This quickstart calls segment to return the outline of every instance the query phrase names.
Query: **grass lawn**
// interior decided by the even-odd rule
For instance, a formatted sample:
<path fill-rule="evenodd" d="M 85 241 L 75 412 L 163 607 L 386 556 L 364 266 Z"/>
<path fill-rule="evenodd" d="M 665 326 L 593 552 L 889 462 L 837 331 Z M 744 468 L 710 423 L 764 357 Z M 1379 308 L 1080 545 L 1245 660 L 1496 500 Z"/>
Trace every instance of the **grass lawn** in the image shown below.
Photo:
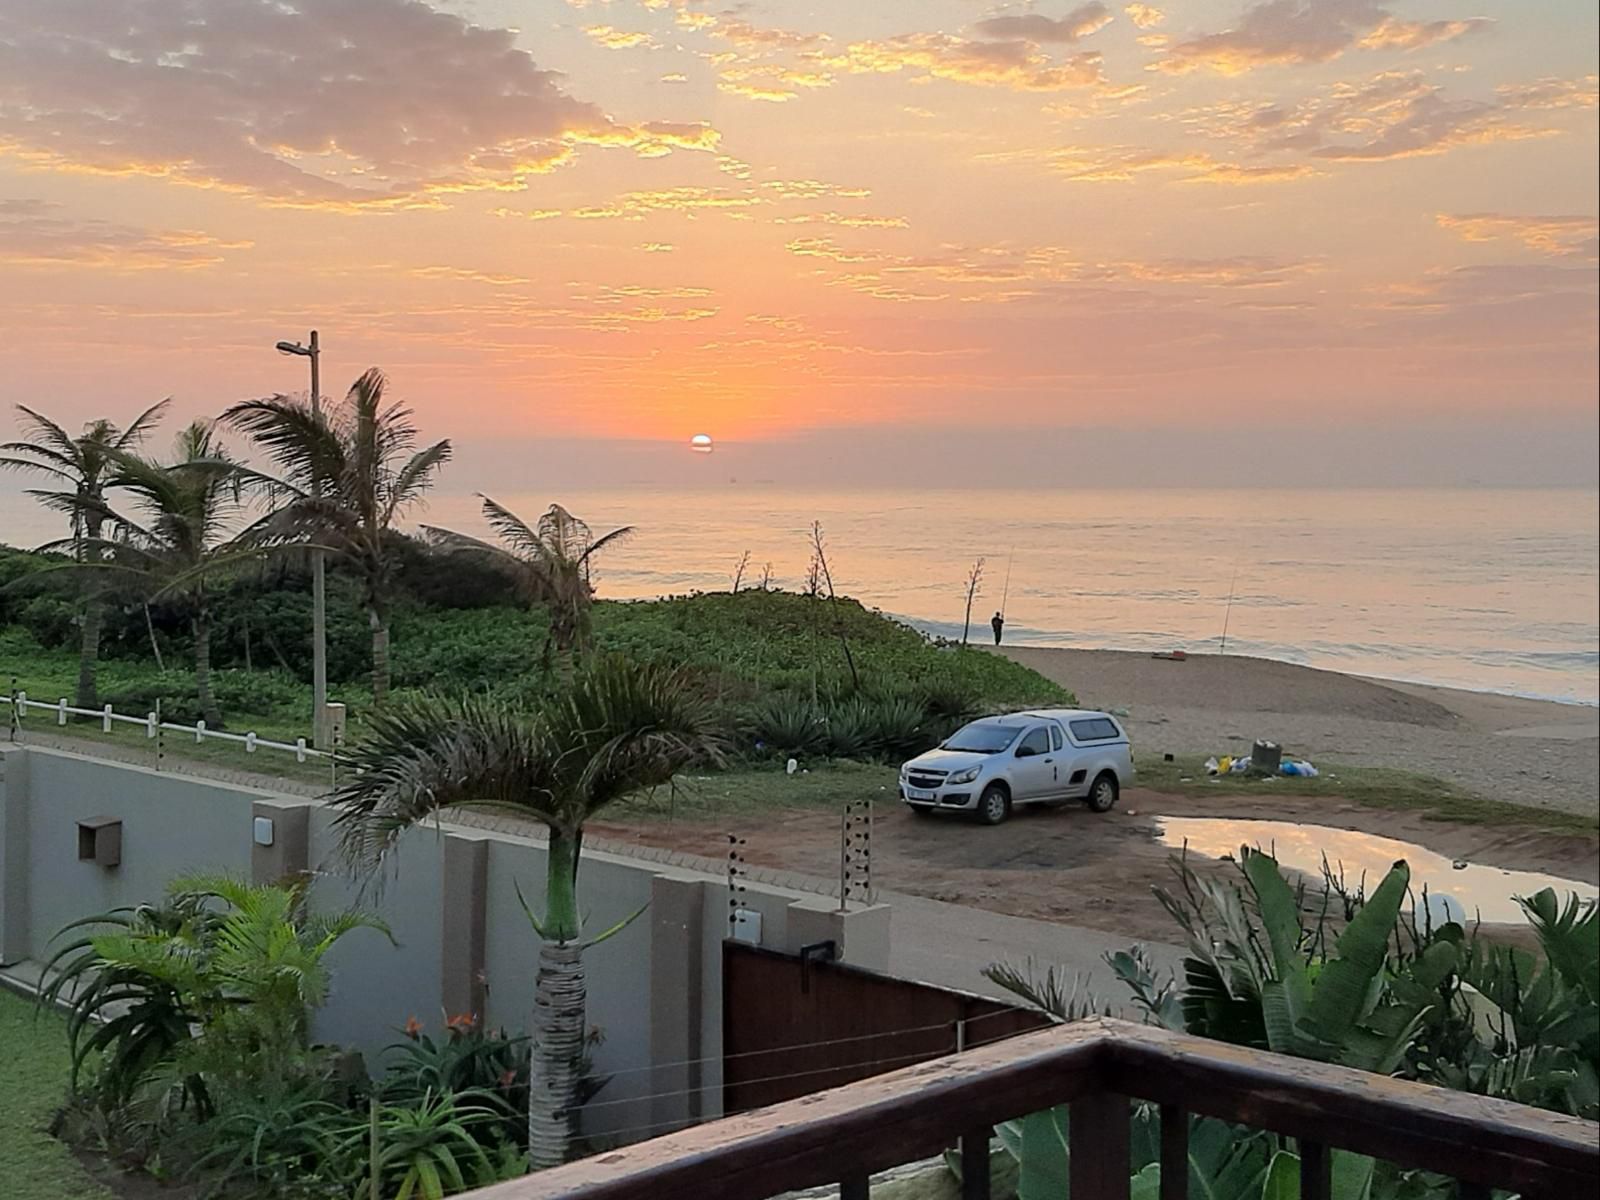
<path fill-rule="evenodd" d="M 1373 808 L 1419 811 L 1434 819 L 1471 824 L 1504 823 L 1565 833 L 1596 833 L 1593 823 L 1577 815 L 1483 799 L 1436 778 L 1391 768 L 1329 766 L 1316 778 L 1284 777 L 1234 778 L 1219 784 L 1208 783 L 1200 756 L 1179 756 L 1174 763 L 1140 756 L 1136 786 L 1158 792 L 1214 797 L 1221 791 L 1304 797 L 1337 797 Z M 618 805 L 609 815 L 648 819 L 694 819 L 747 814 L 774 808 L 836 809 L 847 801 L 871 798 L 884 803 L 896 797 L 897 767 L 836 761 L 814 763 L 809 770 L 787 777 L 781 764 L 737 768 L 724 772 L 679 776 L 675 788 L 661 788 Z"/>
<path fill-rule="evenodd" d="M 0 988 L 0 1192 L 9 1200 L 109 1200 L 111 1193 L 87 1173 L 66 1146 L 44 1131 L 50 1116 L 65 1096 L 70 1064 L 63 1017 L 51 1010 L 40 1011 L 36 1020 L 34 1003 Z"/>
<path fill-rule="evenodd" d="M 787 776 L 782 764 L 742 767 L 722 772 L 679 775 L 673 787 L 662 787 L 627 800 L 607 810 L 606 818 L 627 817 L 695 820 L 722 815 L 741 815 L 779 808 L 838 809 L 844 802 L 872 798 L 881 803 L 896 799 L 897 767 L 839 761 L 815 763 L 810 769 Z"/>

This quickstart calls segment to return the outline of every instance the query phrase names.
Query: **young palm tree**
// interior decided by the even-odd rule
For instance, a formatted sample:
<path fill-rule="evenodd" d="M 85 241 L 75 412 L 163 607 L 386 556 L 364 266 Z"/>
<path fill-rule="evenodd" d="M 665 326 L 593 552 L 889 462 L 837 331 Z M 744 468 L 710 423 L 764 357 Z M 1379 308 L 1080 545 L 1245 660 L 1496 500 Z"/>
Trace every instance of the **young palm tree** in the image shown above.
<path fill-rule="evenodd" d="M 588 525 L 558 504 L 552 504 L 534 528 L 487 496 L 480 495 L 484 515 L 504 543 L 499 545 L 451 531 L 424 526 L 434 542 L 447 550 L 480 555 L 507 568 L 527 602 L 543 605 L 549 614 L 550 638 L 547 648 L 554 646 L 562 680 L 571 681 L 575 655 L 588 648 L 592 632 L 591 618 L 594 593 L 591 577 L 591 561 L 601 549 L 632 534 L 633 526 L 621 527 L 595 540 Z"/>
<path fill-rule="evenodd" d="M 447 439 L 413 452 L 417 431 L 411 423 L 412 410 L 398 403 L 384 404 L 386 378 L 378 368 L 369 369 L 353 384 L 343 401 L 314 416 L 309 401 L 281 396 L 235 404 L 221 418 L 249 435 L 278 465 L 283 474 L 273 483 L 286 502 L 254 527 L 249 536 L 262 545 L 311 541 L 345 560 L 361 577 L 372 636 L 372 681 L 374 700 L 380 704 L 387 698 L 390 683 L 389 640 L 393 563 L 388 538 L 401 511 L 420 499 L 452 452 Z"/>
<path fill-rule="evenodd" d="M 532 920 L 541 940 L 533 1010 L 534 1057 L 529 1110 L 530 1160 L 535 1168 L 562 1163 L 570 1147 L 585 1030 L 586 989 L 576 883 L 585 821 L 620 796 L 663 783 L 696 759 L 721 760 L 722 742 L 707 705 L 689 691 L 680 673 L 608 659 L 580 674 L 571 689 L 532 712 L 513 711 L 485 698 L 416 701 L 376 716 L 366 737 L 349 751 L 353 768 L 333 795 L 345 850 L 353 863 L 372 870 L 393 847 L 402 832 L 453 806 L 486 806 L 517 812 L 544 824 L 549 831 L 544 914 Z"/>
<path fill-rule="evenodd" d="M 93 562 L 89 547 L 101 539 L 106 481 L 112 467 L 111 454 L 130 451 L 142 442 L 169 402 L 164 400 L 142 412 L 124 431 L 107 419 L 92 420 L 76 438 L 39 412 L 17 404 L 26 437 L 22 440 L 0 444 L 0 468 L 42 474 L 56 486 L 27 492 L 48 506 L 67 513 L 71 520 L 71 554 L 78 563 Z M 80 657 L 75 705 L 87 708 L 97 707 L 96 669 L 103 618 L 103 603 L 98 581 L 86 572 L 80 576 L 81 627 L 80 632 Z"/>
<path fill-rule="evenodd" d="M 177 436 L 174 462 L 168 465 L 123 450 L 110 453 L 112 471 L 106 485 L 129 492 L 139 509 L 137 518 L 101 502 L 82 504 L 87 513 L 111 528 L 112 536 L 87 541 L 97 575 L 129 581 L 152 597 L 174 595 L 186 598 L 192 610 L 196 687 L 202 714 L 208 724 L 220 726 L 222 718 L 211 687 L 210 664 L 211 609 L 206 581 L 218 572 L 247 559 L 260 557 L 260 550 L 229 535 L 229 527 L 242 511 L 244 489 L 252 476 L 231 459 L 216 440 L 212 422 L 195 421 Z"/>

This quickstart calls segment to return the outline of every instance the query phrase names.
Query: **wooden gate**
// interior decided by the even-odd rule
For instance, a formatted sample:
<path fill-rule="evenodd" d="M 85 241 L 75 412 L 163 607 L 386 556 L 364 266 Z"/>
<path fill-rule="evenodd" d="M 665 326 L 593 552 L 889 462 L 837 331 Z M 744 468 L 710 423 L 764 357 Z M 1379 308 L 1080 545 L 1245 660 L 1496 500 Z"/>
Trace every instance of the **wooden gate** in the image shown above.
<path fill-rule="evenodd" d="M 980 1045 L 1051 1024 L 1042 1014 L 968 993 L 905 980 L 841 963 L 814 961 L 728 940 L 723 947 L 723 1111 L 731 1113 L 777 1103 Z"/>

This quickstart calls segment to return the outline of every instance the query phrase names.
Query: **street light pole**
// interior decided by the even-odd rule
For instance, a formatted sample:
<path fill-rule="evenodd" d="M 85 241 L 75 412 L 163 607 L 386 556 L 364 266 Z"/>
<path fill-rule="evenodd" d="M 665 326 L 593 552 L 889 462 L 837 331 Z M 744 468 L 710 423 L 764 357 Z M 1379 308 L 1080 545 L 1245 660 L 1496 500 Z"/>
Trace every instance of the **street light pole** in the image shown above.
<path fill-rule="evenodd" d="M 330 749 L 328 723 L 326 641 L 325 553 L 319 548 L 313 550 L 312 560 L 313 580 L 313 703 L 312 740 L 316 749 Z M 311 330 L 308 345 L 280 341 L 276 346 L 280 352 L 307 357 L 310 363 L 310 406 L 314 422 L 321 422 L 320 387 L 320 348 L 318 331 Z M 322 484 L 319 471 L 313 467 L 312 494 L 314 498 L 321 498 Z"/>

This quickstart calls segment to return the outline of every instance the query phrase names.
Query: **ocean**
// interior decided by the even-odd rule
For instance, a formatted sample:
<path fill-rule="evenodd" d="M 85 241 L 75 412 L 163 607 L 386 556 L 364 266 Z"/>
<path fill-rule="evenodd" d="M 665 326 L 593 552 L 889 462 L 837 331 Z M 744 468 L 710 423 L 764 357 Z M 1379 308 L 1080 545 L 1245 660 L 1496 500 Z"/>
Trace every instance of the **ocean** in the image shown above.
<path fill-rule="evenodd" d="M 1026 645 L 1217 652 L 1226 627 L 1226 650 L 1378 677 L 1595 704 L 1600 698 L 1600 496 L 1595 490 L 795 490 L 731 484 L 715 491 L 618 489 L 541 494 L 496 493 L 496 499 L 530 520 L 557 498 L 598 533 L 628 523 L 638 532 L 596 558 L 596 584 L 603 597 L 634 598 L 729 588 L 740 555 L 750 552 L 744 586 L 756 586 L 769 563 L 774 586 L 803 587 L 813 520 L 822 524 L 836 589 L 936 635 L 961 636 L 966 574 L 979 556 L 985 559 L 982 587 L 973 607 L 973 638 L 989 639 L 988 617 L 1004 603 L 1007 641 Z M 0 497 L 0 541 L 27 546 L 60 535 L 54 519 L 14 492 Z M 471 495 L 438 494 L 417 519 L 481 534 L 485 529 Z"/>
<path fill-rule="evenodd" d="M 748 550 L 745 586 L 757 585 L 768 563 L 775 586 L 803 587 L 812 521 L 821 522 L 836 588 L 931 633 L 961 636 L 966 575 L 978 557 L 985 559 L 981 591 L 973 606 L 973 638 L 990 640 L 989 617 L 1004 602 L 1007 641 L 1026 645 L 1218 652 L 1226 626 L 1226 650 L 1366 675 L 1594 704 L 1600 695 L 1600 494 L 1591 490 L 916 490 L 798 491 L 731 485 L 708 491 L 613 490 L 565 493 L 558 499 L 599 533 L 629 523 L 637 533 L 596 557 L 596 584 L 604 597 L 635 598 L 729 588 L 739 559 Z M 481 533 L 473 497 L 441 496 L 431 502 L 428 521 Z M 554 497 L 502 493 L 495 499 L 532 520 Z"/>

